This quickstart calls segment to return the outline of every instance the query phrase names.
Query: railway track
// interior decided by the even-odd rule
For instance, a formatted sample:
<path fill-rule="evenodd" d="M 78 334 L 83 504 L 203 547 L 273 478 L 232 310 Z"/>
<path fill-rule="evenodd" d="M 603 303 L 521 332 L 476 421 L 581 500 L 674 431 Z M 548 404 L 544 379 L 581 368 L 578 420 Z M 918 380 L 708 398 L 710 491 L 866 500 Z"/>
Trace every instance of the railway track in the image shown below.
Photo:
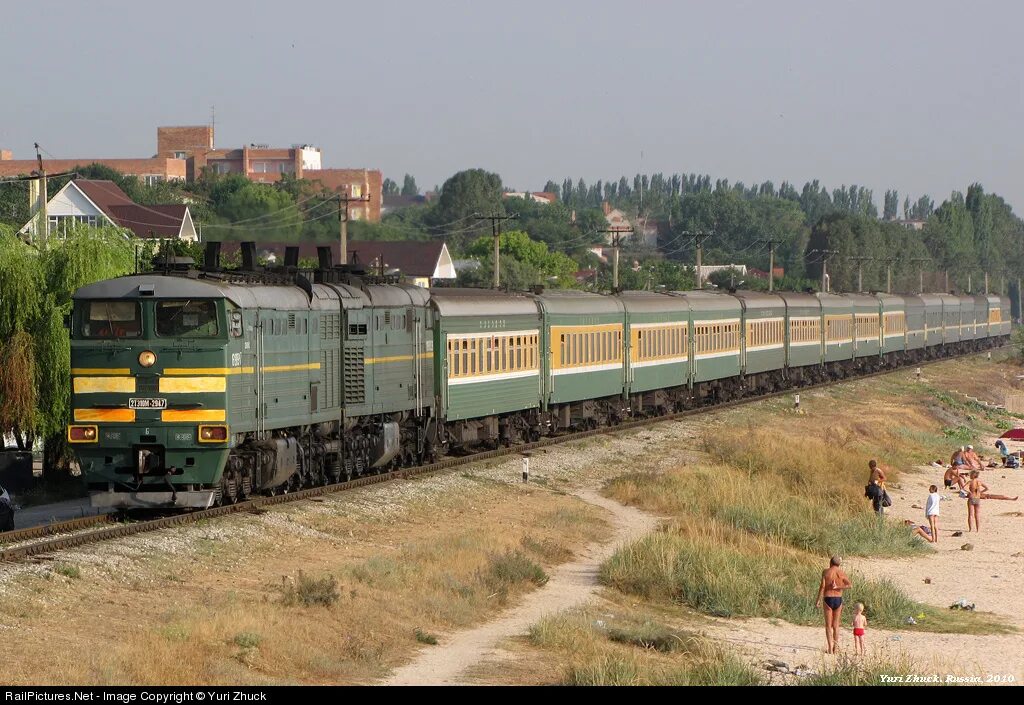
<path fill-rule="evenodd" d="M 203 520 L 244 512 L 261 513 L 264 508 L 394 480 L 446 470 L 459 466 L 587 438 L 630 430 L 713 411 L 722 410 L 765 400 L 829 387 L 846 382 L 860 381 L 904 371 L 911 367 L 924 367 L 955 359 L 951 357 L 872 372 L 841 380 L 824 382 L 748 397 L 659 416 L 632 420 L 620 424 L 545 438 L 535 442 L 484 451 L 465 456 L 446 458 L 435 463 L 357 478 L 346 482 L 311 488 L 280 495 L 259 497 L 234 504 L 137 522 L 117 522 L 112 515 L 97 515 L 26 529 L 0 533 L 0 545 L 24 541 L 42 537 L 41 541 L 0 549 L 0 561 L 19 561 L 65 549 L 197 522 Z M 104 524 L 113 524 L 93 531 L 64 534 Z M 965 358 L 1004 349 L 995 349 L 958 356 Z"/>

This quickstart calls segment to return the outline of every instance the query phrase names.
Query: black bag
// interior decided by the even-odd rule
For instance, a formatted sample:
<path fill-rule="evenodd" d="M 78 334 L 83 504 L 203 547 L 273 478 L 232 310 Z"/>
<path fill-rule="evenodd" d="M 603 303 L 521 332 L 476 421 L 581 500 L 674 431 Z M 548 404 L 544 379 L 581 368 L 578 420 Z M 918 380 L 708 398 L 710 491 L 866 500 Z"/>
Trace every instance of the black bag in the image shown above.
<path fill-rule="evenodd" d="M 886 491 L 883 490 L 881 497 L 881 507 L 891 507 L 892 503 L 891 499 Z"/>

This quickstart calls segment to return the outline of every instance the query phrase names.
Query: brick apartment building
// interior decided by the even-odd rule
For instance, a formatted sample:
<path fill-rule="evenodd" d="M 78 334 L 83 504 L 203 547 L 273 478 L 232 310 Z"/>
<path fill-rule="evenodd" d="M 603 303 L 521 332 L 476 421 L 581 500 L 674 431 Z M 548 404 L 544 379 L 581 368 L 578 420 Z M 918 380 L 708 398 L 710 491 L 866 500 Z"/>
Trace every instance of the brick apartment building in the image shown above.
<path fill-rule="evenodd" d="M 53 174 L 69 171 L 76 167 L 94 163 L 99 163 L 126 175 L 135 176 L 145 183 L 150 184 L 161 181 L 176 180 L 183 180 L 187 178 L 187 164 L 185 159 L 154 157 L 140 159 L 120 158 L 44 159 L 43 164 L 47 172 Z M 1 150 L 0 155 L 0 177 L 10 177 L 30 174 L 39 168 L 36 159 L 24 160 L 15 160 L 10 150 Z"/>
<path fill-rule="evenodd" d="M 200 126 L 170 126 L 157 128 L 157 154 L 162 157 L 186 159 L 187 165 L 187 179 L 196 179 L 206 169 L 218 174 L 243 174 L 252 181 L 269 184 L 278 181 L 284 173 L 303 179 L 320 182 L 325 189 L 357 199 L 369 197 L 365 203 L 351 203 L 349 216 L 354 220 L 379 221 L 381 216 L 383 175 L 379 170 L 359 169 L 322 169 L 320 149 L 307 144 L 282 149 L 253 144 L 235 149 L 215 148 L 213 126 Z"/>
<path fill-rule="evenodd" d="M 212 125 L 196 126 L 163 126 L 157 128 L 157 155 L 148 159 L 44 159 L 43 164 L 48 173 L 58 173 L 86 164 L 99 163 L 148 183 L 165 180 L 195 180 L 206 169 L 218 174 L 242 174 L 253 181 L 270 184 L 279 180 L 283 174 L 291 174 L 297 178 L 320 182 L 325 189 L 357 199 L 368 198 L 365 203 L 351 203 L 350 219 L 378 222 L 381 216 L 383 176 L 379 170 L 359 169 L 323 169 L 320 149 L 307 144 L 281 148 L 253 144 L 233 149 L 216 148 L 214 144 L 214 130 Z M 38 168 L 36 160 L 14 160 L 10 151 L 3 149 L 0 153 L 0 176 L 15 176 L 29 174 Z"/>

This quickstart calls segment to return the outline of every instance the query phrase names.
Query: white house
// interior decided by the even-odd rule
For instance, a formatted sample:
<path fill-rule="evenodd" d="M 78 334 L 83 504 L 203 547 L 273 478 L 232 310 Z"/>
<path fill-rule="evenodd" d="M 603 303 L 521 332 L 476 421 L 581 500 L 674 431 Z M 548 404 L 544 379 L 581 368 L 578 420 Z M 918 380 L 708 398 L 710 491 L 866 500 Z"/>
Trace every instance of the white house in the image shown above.
<path fill-rule="evenodd" d="M 47 215 L 49 223 L 49 234 L 59 236 L 71 223 L 78 222 L 93 226 L 110 226 L 126 228 L 138 237 L 149 239 L 180 239 L 195 242 L 199 239 L 187 205 L 179 204 L 144 206 L 133 202 L 113 181 L 105 180 L 73 179 L 57 192 L 47 203 Z M 38 218 L 34 217 L 19 231 L 24 234 L 36 234 Z"/>

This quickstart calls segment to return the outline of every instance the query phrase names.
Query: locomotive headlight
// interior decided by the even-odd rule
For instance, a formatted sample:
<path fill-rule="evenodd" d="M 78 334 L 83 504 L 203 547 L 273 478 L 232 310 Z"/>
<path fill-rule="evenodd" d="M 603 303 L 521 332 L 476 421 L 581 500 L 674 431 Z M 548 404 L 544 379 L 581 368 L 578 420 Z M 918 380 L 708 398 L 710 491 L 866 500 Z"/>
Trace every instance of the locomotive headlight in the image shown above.
<path fill-rule="evenodd" d="M 68 431 L 67 438 L 70 443 L 93 443 L 97 441 L 98 434 L 98 430 L 96 426 L 89 425 L 89 426 L 72 425 L 68 427 Z"/>
<path fill-rule="evenodd" d="M 151 351 L 146 350 L 140 353 L 138 359 L 139 364 L 143 367 L 147 368 L 152 366 L 156 361 L 156 355 Z"/>
<path fill-rule="evenodd" d="M 198 437 L 200 442 L 214 443 L 219 442 L 225 442 L 228 438 L 228 428 L 224 425 L 200 425 Z"/>

